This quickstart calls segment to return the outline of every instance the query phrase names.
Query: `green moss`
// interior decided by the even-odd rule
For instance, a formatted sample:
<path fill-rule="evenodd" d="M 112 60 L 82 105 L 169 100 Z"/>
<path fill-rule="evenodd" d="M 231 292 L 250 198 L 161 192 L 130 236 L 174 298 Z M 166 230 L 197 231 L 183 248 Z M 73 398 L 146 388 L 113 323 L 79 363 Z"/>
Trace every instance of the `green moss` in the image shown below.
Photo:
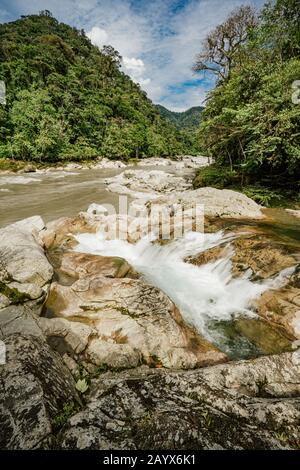
<path fill-rule="evenodd" d="M 7 297 L 13 304 L 20 304 L 25 302 L 30 298 L 27 294 L 20 292 L 15 288 L 12 288 L 5 284 L 4 282 L 0 281 L 0 293 Z"/>
<path fill-rule="evenodd" d="M 80 410 L 80 406 L 72 401 L 64 403 L 63 407 L 60 413 L 58 414 L 53 418 L 52 423 L 54 433 L 56 433 L 65 425 L 69 418 L 79 411 Z"/>
<path fill-rule="evenodd" d="M 129 316 L 129 317 L 133 318 L 137 318 L 140 316 L 138 315 L 137 315 L 127 309 L 128 308 L 122 307 L 115 307 L 115 309 L 121 313 L 123 315 Z"/>

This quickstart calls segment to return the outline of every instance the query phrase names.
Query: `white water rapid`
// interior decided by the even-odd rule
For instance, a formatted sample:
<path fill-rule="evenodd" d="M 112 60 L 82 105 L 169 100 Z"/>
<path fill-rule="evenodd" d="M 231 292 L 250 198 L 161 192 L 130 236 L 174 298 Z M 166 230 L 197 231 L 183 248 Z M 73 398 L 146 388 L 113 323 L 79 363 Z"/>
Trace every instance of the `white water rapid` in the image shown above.
<path fill-rule="evenodd" d="M 250 310 L 250 302 L 261 295 L 267 289 L 279 287 L 285 283 L 285 278 L 293 272 L 293 268 L 282 271 L 276 278 L 259 283 L 252 282 L 249 278 L 250 273 L 246 273 L 243 278 L 233 278 L 231 272 L 231 257 L 234 251 L 230 246 L 230 241 L 235 237 L 231 235 L 224 236 L 223 232 L 208 234 L 190 232 L 185 237 L 173 241 L 163 246 L 153 242 L 150 237 L 144 238 L 134 245 L 122 240 L 105 240 L 102 233 L 92 234 L 80 234 L 75 237 L 79 244 L 75 251 L 106 256 L 115 256 L 124 258 L 142 275 L 146 281 L 162 290 L 170 297 L 180 310 L 186 322 L 194 326 L 200 334 L 211 340 L 216 340 L 216 333 L 209 329 L 208 324 L 212 321 L 229 321 L 238 316 L 252 316 L 256 315 Z M 196 266 L 183 261 L 188 257 L 227 242 L 228 246 L 227 256 L 216 261 L 200 266 Z"/>

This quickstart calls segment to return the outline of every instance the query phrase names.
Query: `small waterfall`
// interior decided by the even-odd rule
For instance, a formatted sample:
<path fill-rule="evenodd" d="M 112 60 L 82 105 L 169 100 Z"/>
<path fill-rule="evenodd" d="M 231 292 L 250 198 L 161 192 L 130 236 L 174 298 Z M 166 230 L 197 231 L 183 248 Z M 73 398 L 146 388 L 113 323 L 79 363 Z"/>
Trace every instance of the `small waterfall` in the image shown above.
<path fill-rule="evenodd" d="M 249 278 L 251 272 L 246 272 L 243 277 L 233 278 L 231 271 L 231 258 L 233 250 L 229 242 L 234 239 L 234 235 L 226 235 L 221 231 L 213 234 L 207 234 L 192 232 L 163 246 L 154 242 L 153 238 L 149 237 L 144 238 L 135 244 L 131 244 L 123 240 L 105 240 L 102 233 L 92 234 L 80 234 L 75 237 L 79 244 L 75 251 L 106 256 L 118 256 L 126 259 L 137 271 L 141 273 L 146 281 L 164 291 L 178 307 L 186 322 L 192 325 L 204 336 L 213 342 L 217 342 L 218 333 L 209 327 L 210 323 L 229 321 L 239 316 L 256 316 L 250 308 L 250 303 L 265 291 L 271 288 L 277 288 L 284 284 L 286 276 L 293 272 L 293 268 L 282 271 L 276 278 L 261 282 L 252 282 Z M 228 244 L 226 256 L 215 261 L 199 266 L 193 265 L 183 261 L 188 257 L 224 243 Z"/>

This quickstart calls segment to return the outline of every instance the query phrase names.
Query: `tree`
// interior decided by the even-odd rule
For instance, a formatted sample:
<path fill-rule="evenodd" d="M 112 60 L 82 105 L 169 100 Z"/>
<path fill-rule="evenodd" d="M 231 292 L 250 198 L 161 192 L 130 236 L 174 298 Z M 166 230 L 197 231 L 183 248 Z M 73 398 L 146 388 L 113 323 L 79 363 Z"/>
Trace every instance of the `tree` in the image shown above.
<path fill-rule="evenodd" d="M 118 51 L 117 51 L 110 45 L 104 45 L 101 52 L 107 57 L 109 57 L 114 64 L 119 68 L 121 65 L 122 58 Z"/>
<path fill-rule="evenodd" d="M 45 9 L 46 10 L 41 10 L 39 13 L 40 16 L 44 16 L 49 18 L 53 18 L 53 16 L 51 12 L 49 10 Z"/>
<path fill-rule="evenodd" d="M 282 60 L 289 57 L 295 57 L 300 55 L 300 4 L 299 0 L 277 0 L 275 4 L 269 3 L 263 8 L 261 16 L 261 42 L 268 46 L 276 56 L 280 56 Z"/>
<path fill-rule="evenodd" d="M 173 125 L 160 117 L 156 108 L 139 86 L 121 71 L 121 56 L 112 46 L 106 46 L 101 50 L 92 44 L 83 32 L 59 22 L 46 11 L 38 15 L 30 15 L 14 22 L 0 25 L 0 79 L 6 83 L 7 93 L 7 105 L 0 109 L 0 157 L 4 157 L 49 162 L 67 159 L 84 160 L 103 155 L 127 158 L 148 155 L 151 150 L 147 143 L 147 130 L 151 129 L 165 145 L 156 147 L 161 156 L 174 151 L 182 141 Z"/>
<path fill-rule="evenodd" d="M 219 167 L 227 166 L 238 174 L 242 182 L 263 182 L 264 184 L 298 188 L 300 176 L 300 107 L 292 102 L 292 84 L 300 77 L 300 61 L 293 35 L 295 20 L 299 14 L 295 0 L 278 0 L 263 9 L 259 22 L 246 41 L 239 45 L 238 55 L 241 60 L 233 63 L 230 75 L 226 80 L 221 80 L 210 94 L 208 103 L 203 113 L 199 133 L 201 146 L 216 162 Z"/>
<path fill-rule="evenodd" d="M 218 26 L 208 34 L 203 43 L 202 51 L 197 55 L 193 70 L 197 72 L 201 72 L 207 70 L 217 75 L 219 79 L 229 78 L 233 66 L 237 63 L 241 45 L 247 40 L 250 32 L 257 24 L 257 19 L 255 11 L 249 6 L 242 6 L 234 10 L 224 23 Z"/>
<path fill-rule="evenodd" d="M 68 136 L 64 125 L 62 119 L 59 119 L 52 104 L 50 95 L 44 90 L 39 91 L 35 90 L 30 91 L 25 90 L 18 93 L 17 100 L 15 100 L 10 112 L 10 118 L 13 126 L 14 134 L 12 140 L 12 147 L 15 155 L 24 160 L 42 160 L 44 157 L 50 161 L 55 161 L 63 147 L 68 143 Z"/>

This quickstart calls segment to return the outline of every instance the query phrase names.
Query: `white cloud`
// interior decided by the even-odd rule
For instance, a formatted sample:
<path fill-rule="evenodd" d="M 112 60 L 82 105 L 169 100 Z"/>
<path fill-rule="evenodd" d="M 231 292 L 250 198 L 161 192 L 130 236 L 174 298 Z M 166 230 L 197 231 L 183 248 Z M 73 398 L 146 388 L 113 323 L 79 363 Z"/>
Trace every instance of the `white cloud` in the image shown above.
<path fill-rule="evenodd" d="M 145 86 L 150 84 L 151 80 L 150 78 L 144 78 L 145 68 L 146 70 L 143 60 L 132 57 L 131 58 L 127 57 L 123 57 L 123 68 L 126 73 L 136 82 L 140 84 L 141 86 Z"/>
<path fill-rule="evenodd" d="M 135 76 L 140 78 L 143 74 L 145 70 L 145 66 L 144 62 L 140 59 L 125 57 L 124 56 L 123 61 L 124 67 Z"/>
<path fill-rule="evenodd" d="M 104 44 L 110 44 L 123 55 L 123 70 L 142 86 L 152 100 L 159 102 L 173 109 L 185 109 L 191 106 L 200 105 L 205 97 L 207 85 L 200 83 L 198 87 L 184 87 L 185 82 L 196 82 L 196 78 L 191 69 L 196 54 L 200 49 L 202 40 L 208 32 L 227 17 L 231 10 L 245 2 L 245 0 L 181 0 L 151 0 L 98 0 L 32 0 L 28 2 L 21 0 L 1 0 L 5 5 L 6 10 L 26 14 L 48 8 L 59 20 L 86 30 L 92 41 L 100 47 Z M 261 6 L 265 0 L 248 0 L 246 2 Z M 180 88 L 182 85 L 182 91 L 174 93 L 174 87 Z"/>
<path fill-rule="evenodd" d="M 101 48 L 108 43 L 108 36 L 107 32 L 103 29 L 97 26 L 94 26 L 87 34 L 88 38 L 90 39 L 92 43 L 100 48 Z"/>

